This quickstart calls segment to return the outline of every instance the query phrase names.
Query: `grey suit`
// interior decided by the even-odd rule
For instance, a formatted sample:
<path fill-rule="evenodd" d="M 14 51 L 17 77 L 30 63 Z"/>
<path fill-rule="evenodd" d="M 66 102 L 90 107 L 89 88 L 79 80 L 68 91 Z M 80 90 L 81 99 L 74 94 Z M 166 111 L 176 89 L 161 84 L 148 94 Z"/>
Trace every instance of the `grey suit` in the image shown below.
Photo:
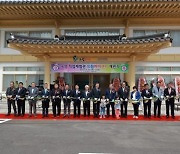
<path fill-rule="evenodd" d="M 161 88 L 159 88 L 159 91 L 157 86 L 154 86 L 152 90 L 153 96 L 157 97 L 158 98 L 154 103 L 154 115 L 156 118 L 156 112 L 158 108 L 158 117 L 162 116 L 161 115 L 161 103 L 163 99 L 164 95 L 164 90 Z"/>
<path fill-rule="evenodd" d="M 154 86 L 152 90 L 153 96 L 158 97 L 158 98 L 161 102 L 163 99 L 162 97 L 164 96 L 164 90 L 161 88 L 159 88 L 159 92 L 157 86 Z"/>
<path fill-rule="evenodd" d="M 29 114 L 31 117 L 32 113 L 32 107 L 33 109 L 34 116 L 36 116 L 36 104 L 37 100 L 36 99 L 32 99 L 30 98 L 35 98 L 39 95 L 38 94 L 39 91 L 37 87 L 34 88 L 30 87 L 28 89 L 29 94 L 28 95 L 29 100 L 28 98 L 29 102 Z"/>

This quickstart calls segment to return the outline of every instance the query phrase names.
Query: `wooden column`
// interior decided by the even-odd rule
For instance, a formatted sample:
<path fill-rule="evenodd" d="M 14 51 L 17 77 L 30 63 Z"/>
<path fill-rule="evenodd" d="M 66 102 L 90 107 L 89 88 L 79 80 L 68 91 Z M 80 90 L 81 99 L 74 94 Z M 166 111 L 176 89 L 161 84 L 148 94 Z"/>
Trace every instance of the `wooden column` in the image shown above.
<path fill-rule="evenodd" d="M 124 32 L 127 37 L 131 36 L 130 35 L 129 28 L 129 20 L 125 20 L 125 27 Z"/>
<path fill-rule="evenodd" d="M 137 57 L 133 56 L 132 55 L 131 60 L 128 64 L 129 64 L 129 69 L 128 73 L 125 74 L 125 79 L 128 83 L 130 87 L 130 90 L 132 90 L 132 89 L 135 84 L 135 68 L 136 68 L 135 64 L 136 66 L 135 59 Z"/>
<path fill-rule="evenodd" d="M 56 20 L 55 23 L 55 35 L 61 36 L 59 35 L 61 35 L 60 28 L 60 23 L 59 25 L 60 22 Z"/>
<path fill-rule="evenodd" d="M 45 56 L 44 59 L 45 66 L 44 75 L 44 83 L 46 83 L 50 84 L 50 80 L 51 68 L 51 63 L 48 57 Z"/>

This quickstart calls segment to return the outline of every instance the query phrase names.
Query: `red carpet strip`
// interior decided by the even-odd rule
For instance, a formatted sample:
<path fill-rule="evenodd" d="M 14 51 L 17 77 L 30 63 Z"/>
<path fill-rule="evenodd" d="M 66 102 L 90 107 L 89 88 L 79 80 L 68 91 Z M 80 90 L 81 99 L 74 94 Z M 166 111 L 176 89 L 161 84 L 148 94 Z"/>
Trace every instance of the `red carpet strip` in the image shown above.
<path fill-rule="evenodd" d="M 116 120 L 123 121 L 121 120 L 126 121 L 130 120 L 133 121 L 180 121 L 180 116 L 176 116 L 175 119 L 170 118 L 172 117 L 166 118 L 166 116 L 161 116 L 161 118 L 156 118 L 158 117 L 154 118 L 153 116 L 150 118 L 144 118 L 143 114 L 142 116 L 141 114 L 138 119 L 134 119 L 133 116 L 134 115 L 128 115 L 128 117 L 126 118 L 122 118 L 122 117 L 119 119 L 114 118 L 111 116 L 108 118 L 101 118 L 103 119 L 98 118 L 94 118 L 92 114 L 90 117 L 85 117 L 82 115 L 79 117 L 74 117 L 72 114 L 69 118 L 67 117 L 63 118 L 63 115 L 62 115 L 59 117 L 53 117 L 52 113 L 51 115 L 50 113 L 49 116 L 44 118 L 43 119 L 41 114 L 36 115 L 38 116 L 37 117 L 31 116 L 33 117 L 29 117 L 29 115 L 27 114 L 22 117 L 21 116 L 17 117 L 12 114 L 8 116 L 5 115 L 7 114 L 0 114 L 0 119 L 7 119 L 24 120 L 52 120 L 56 119 L 54 120 L 98 120 L 102 121 L 107 120 L 113 120 L 118 121 Z"/>

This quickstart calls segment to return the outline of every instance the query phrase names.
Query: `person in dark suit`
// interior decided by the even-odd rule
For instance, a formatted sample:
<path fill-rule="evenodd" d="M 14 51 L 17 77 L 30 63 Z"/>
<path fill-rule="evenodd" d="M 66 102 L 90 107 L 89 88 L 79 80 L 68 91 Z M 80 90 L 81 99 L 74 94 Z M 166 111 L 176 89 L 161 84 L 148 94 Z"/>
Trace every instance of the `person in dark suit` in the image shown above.
<path fill-rule="evenodd" d="M 169 118 L 169 105 L 171 108 L 171 115 L 173 119 L 175 118 L 174 113 L 174 104 L 175 100 L 176 92 L 174 88 L 172 88 L 173 84 L 171 81 L 168 85 L 168 87 L 164 90 L 164 94 L 166 101 L 166 118 Z"/>
<path fill-rule="evenodd" d="M 69 85 L 67 84 L 66 83 L 65 88 L 63 91 L 63 95 L 62 93 L 63 97 L 64 109 L 64 116 L 63 117 L 69 116 L 68 117 L 69 119 L 70 115 L 70 108 L 71 102 L 72 92 L 69 88 Z M 67 110 L 68 108 L 68 112 L 67 114 Z"/>
<path fill-rule="evenodd" d="M 110 106 L 112 109 L 112 116 L 115 117 L 114 100 L 115 102 L 116 92 L 113 88 L 113 84 L 110 84 L 108 89 L 106 91 L 105 96 L 109 103 L 106 105 L 107 109 L 107 117 L 111 116 L 110 115 Z"/>
<path fill-rule="evenodd" d="M 48 88 L 48 83 L 46 83 L 44 84 L 44 88 L 41 92 L 42 104 L 42 118 L 47 117 L 48 117 L 48 113 L 50 98 L 50 90 Z"/>
<path fill-rule="evenodd" d="M 61 91 L 59 88 L 59 85 L 58 84 L 54 84 L 54 89 L 52 89 L 51 94 L 52 103 L 53 111 L 53 117 L 60 117 L 61 109 L 61 94 L 62 96 Z"/>
<path fill-rule="evenodd" d="M 26 88 L 23 87 L 23 83 L 21 82 L 19 82 L 18 87 L 18 89 L 17 87 L 15 91 L 17 103 L 18 109 L 18 116 L 22 116 L 22 118 L 25 114 L 25 101 L 26 97 L 25 99 L 26 94 L 26 90 L 27 92 Z"/>
<path fill-rule="evenodd" d="M 121 116 L 127 118 L 127 107 L 129 95 L 130 92 L 128 87 L 126 86 L 126 82 L 123 82 L 122 85 L 118 91 L 118 93 L 121 103 Z M 124 111 L 125 109 L 125 113 Z"/>
<path fill-rule="evenodd" d="M 15 102 L 15 96 L 16 98 L 14 83 L 12 80 L 10 83 L 10 87 L 7 88 L 6 93 L 7 101 L 8 109 L 8 113 L 5 115 L 8 116 L 11 114 L 11 104 L 13 106 L 14 114 L 15 117 L 17 114 Z"/>
<path fill-rule="evenodd" d="M 101 91 L 99 85 L 99 83 L 96 83 L 94 88 L 92 89 L 91 94 L 91 95 L 93 99 L 93 109 L 94 119 L 95 117 L 98 118 L 99 116 L 100 102 L 101 95 Z"/>
<path fill-rule="evenodd" d="M 161 104 L 164 97 L 164 90 L 160 87 L 161 83 L 161 82 L 158 81 L 156 86 L 155 86 L 152 88 L 152 92 L 154 97 L 157 98 L 154 102 L 154 116 L 156 119 L 156 112 L 158 109 L 158 118 L 161 118 Z"/>
<path fill-rule="evenodd" d="M 84 112 L 84 116 L 85 118 L 87 113 L 88 117 L 90 116 L 90 102 L 91 94 L 89 90 L 89 86 L 87 85 L 85 85 L 85 89 L 82 93 L 83 104 Z"/>
<path fill-rule="evenodd" d="M 74 104 L 74 117 L 76 117 L 76 108 L 78 108 L 78 117 L 80 117 L 80 113 L 81 101 L 81 91 L 79 90 L 79 86 L 77 85 L 75 85 L 75 89 L 72 91 L 72 95 Z"/>
<path fill-rule="evenodd" d="M 152 96 L 152 90 L 150 89 L 148 84 L 146 84 L 145 83 L 144 88 L 142 91 L 141 95 L 143 99 L 144 111 L 144 117 L 147 118 L 147 117 L 150 118 L 151 116 L 151 103 L 153 94 Z"/>

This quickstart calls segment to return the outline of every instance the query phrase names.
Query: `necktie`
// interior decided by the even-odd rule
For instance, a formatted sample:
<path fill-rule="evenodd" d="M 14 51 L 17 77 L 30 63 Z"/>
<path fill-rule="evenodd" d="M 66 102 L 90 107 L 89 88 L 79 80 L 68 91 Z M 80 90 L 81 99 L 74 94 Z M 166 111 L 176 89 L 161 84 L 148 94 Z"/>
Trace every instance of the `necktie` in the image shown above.
<path fill-rule="evenodd" d="M 171 88 L 169 88 L 169 95 L 171 92 Z"/>

